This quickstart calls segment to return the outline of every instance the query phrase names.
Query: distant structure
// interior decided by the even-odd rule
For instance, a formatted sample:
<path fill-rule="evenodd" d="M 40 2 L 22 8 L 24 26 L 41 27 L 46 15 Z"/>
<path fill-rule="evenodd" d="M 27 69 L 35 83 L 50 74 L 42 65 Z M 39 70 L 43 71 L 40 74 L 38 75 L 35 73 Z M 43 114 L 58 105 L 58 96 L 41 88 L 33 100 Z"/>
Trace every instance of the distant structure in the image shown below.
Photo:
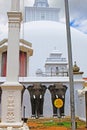
<path fill-rule="evenodd" d="M 29 60 L 30 56 L 34 55 L 33 54 L 32 43 L 29 42 L 23 39 L 20 39 L 19 44 L 19 76 L 21 77 L 25 77 L 29 76 L 29 72 L 28 74 L 29 70 Z M 0 62 L 1 60 L 0 65 L 0 76 L 5 77 L 6 77 L 7 65 L 7 53 L 8 43 L 8 39 L 2 39 L 4 40 L 0 41 Z"/>
<path fill-rule="evenodd" d="M 46 59 L 45 66 L 45 72 L 41 72 L 43 71 L 40 69 L 37 70 L 36 73 L 37 76 L 68 76 L 68 67 L 67 69 L 68 65 L 67 67 L 68 63 L 67 60 L 65 60 L 67 59 L 62 57 L 62 53 L 55 49 L 48 55 L 50 56 Z"/>
<path fill-rule="evenodd" d="M 55 8 L 49 7 L 48 0 L 35 0 L 34 5 L 33 3 L 33 7 L 27 7 L 29 6 L 25 7 L 25 22 L 36 21 L 46 20 L 51 21 L 58 21 L 59 19 L 59 13 L 60 9 L 59 8 Z"/>

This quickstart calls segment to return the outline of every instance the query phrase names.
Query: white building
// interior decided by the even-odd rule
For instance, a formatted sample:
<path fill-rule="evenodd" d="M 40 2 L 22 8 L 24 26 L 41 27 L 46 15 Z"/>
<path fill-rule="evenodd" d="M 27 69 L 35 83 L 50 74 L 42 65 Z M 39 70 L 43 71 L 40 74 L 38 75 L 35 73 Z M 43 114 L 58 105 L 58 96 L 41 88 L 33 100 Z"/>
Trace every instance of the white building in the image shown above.
<path fill-rule="evenodd" d="M 35 76 L 33 77 L 29 77 L 19 78 L 20 82 L 23 83 L 24 86 L 28 87 L 30 85 L 28 84 L 38 83 L 46 85 L 47 88 L 51 85 L 51 84 L 60 83 L 61 83 L 67 87 L 67 90 L 65 96 L 65 109 L 64 107 L 65 112 L 65 116 L 70 116 L 70 89 L 69 79 L 68 75 L 65 74 L 61 72 L 61 75 L 47 75 L 42 72 L 43 71 L 39 69 L 39 70 L 36 71 L 39 72 L 35 78 Z M 83 87 L 84 80 L 82 76 L 83 72 L 80 72 L 79 68 L 76 64 L 75 62 L 73 69 L 74 83 L 74 91 L 75 107 L 75 114 L 76 114 L 75 116 L 80 118 L 81 119 L 82 119 L 80 114 L 79 114 L 82 109 L 80 110 L 79 111 L 78 107 L 79 102 L 78 93 L 79 88 L 80 90 L 84 88 Z M 47 89 L 45 95 L 44 97 L 44 101 L 43 116 L 46 117 L 51 117 L 53 116 L 52 103 L 51 99 L 51 95 L 48 89 Z M 24 100 L 23 98 L 24 105 L 26 108 L 26 117 L 30 117 L 31 115 L 31 111 L 30 96 L 28 96 L 27 90 L 24 94 Z M 85 110 L 83 114 L 82 112 L 82 116 L 84 116 L 85 112 Z M 69 69 L 66 69 L 67 67 L 64 69 L 67 70 Z M 66 63 L 65 67 L 67 64 L 67 61 Z M 26 97 L 27 95 L 27 99 L 26 101 Z M 85 116 L 84 119 L 85 121 Z M 85 109 L 85 106 L 84 107 Z"/>
<path fill-rule="evenodd" d="M 36 77 L 32 77 L 28 75 L 25 75 L 24 71 L 24 67 L 23 64 L 21 64 L 22 69 L 21 74 L 23 75 L 20 75 L 19 80 L 20 83 L 27 88 L 30 84 L 39 83 L 46 85 L 47 88 L 52 84 L 59 83 L 61 83 L 67 87 L 67 90 L 65 96 L 65 109 L 64 107 L 65 112 L 65 116 L 70 116 L 70 88 L 69 84 L 68 69 L 68 64 L 66 58 L 62 58 L 62 53 L 56 50 L 55 50 L 50 53 L 50 57 L 46 59 L 45 68 L 46 71 L 45 76 L 43 72 L 42 71 L 42 75 L 38 74 Z M 82 77 L 83 72 L 80 72 L 78 67 L 75 62 L 74 68 L 73 66 L 74 82 L 74 91 L 75 103 L 76 117 L 78 117 L 82 116 L 79 114 L 80 110 L 78 110 L 79 99 L 78 96 L 78 91 L 79 89 L 83 89 L 83 85 L 84 81 Z M 45 94 L 44 98 L 44 102 L 43 115 L 45 117 L 51 117 L 53 116 L 52 107 L 51 95 L 49 91 L 50 90 L 47 89 Z M 25 105 L 25 117 L 29 118 L 30 116 L 31 118 L 31 109 L 30 96 L 27 90 L 28 89 L 26 89 L 23 96 L 23 104 L 22 109 Z M 31 56 L 32 54 L 31 42 L 30 44 L 29 42 L 22 40 L 20 40 L 20 49 L 24 55 L 24 51 L 27 55 L 27 56 Z M 7 48 L 7 39 L 2 41 L 1 40 L 0 49 L 1 53 L 0 54 L 1 60 L 0 67 L 2 68 L 2 59 L 4 55 L 3 56 L 3 52 L 6 52 Z M 57 66 L 59 71 L 59 73 L 54 72 L 52 76 L 51 67 L 56 68 L 54 69 L 55 71 Z M 6 78 L 1 75 L 0 79 L 0 83 L 6 81 Z M 22 63 L 24 63 L 25 56 L 23 55 L 21 58 L 23 58 L 23 62 Z M 3 62 L 4 65 L 6 65 L 6 59 L 5 62 Z M 7 72 L 0 72 L 2 73 L 0 74 L 4 74 Z M 48 70 L 51 70 L 49 71 L 50 75 L 48 75 Z M 27 65 L 29 62 L 30 61 L 27 61 Z M 82 114 L 83 117 L 85 115 L 83 114 Z M 4 71 L 6 71 L 6 67 L 5 69 Z M 7 58 L 5 57 L 4 57 L 5 59 Z M 3 71 L 3 69 L 1 69 L 2 71 Z M 28 67 L 27 70 L 28 72 Z"/>
<path fill-rule="evenodd" d="M 29 76 L 29 66 L 28 68 L 29 64 L 29 57 L 33 55 L 33 53 L 32 44 L 29 42 L 23 39 L 20 39 L 20 43 L 19 54 L 19 76 L 21 77 L 26 76 L 24 77 Z M 6 77 L 7 67 L 7 51 L 8 43 L 8 39 L 2 39 L 4 40 L 0 41 L 0 62 L 1 60 L 0 65 L 0 77 Z"/>
<path fill-rule="evenodd" d="M 59 8 L 55 8 L 49 7 L 48 1 L 46 0 L 35 0 L 33 7 L 27 7 L 29 6 L 25 7 L 25 22 L 34 21 L 48 20 L 51 21 L 58 21 L 59 19 L 59 11 L 60 9 Z"/>
<path fill-rule="evenodd" d="M 69 84 L 68 69 L 68 63 L 66 59 L 67 58 L 62 57 L 62 53 L 55 49 L 48 55 L 50 56 L 46 59 L 45 66 L 45 72 L 43 72 L 40 68 L 36 70 L 36 75 L 38 78 L 42 78 L 42 83 L 44 78 L 47 78 L 48 82 L 50 81 L 49 80 L 53 82 L 51 82 L 49 83 L 54 83 L 54 82 L 56 83 L 57 81 L 63 83 L 63 85 L 67 86 L 68 88 L 66 92 L 65 103 L 65 114 L 66 116 L 70 116 L 70 88 Z M 80 72 L 80 68 L 76 65 L 76 63 L 75 61 L 73 68 L 74 84 L 74 91 L 75 107 L 75 111 L 76 117 L 78 117 L 83 120 L 85 120 L 86 117 L 85 112 L 85 98 L 84 94 L 78 94 L 80 93 L 79 91 L 83 92 L 84 89 L 83 88 L 84 79 L 82 77 L 83 72 Z M 47 100 L 48 95 L 47 97 L 48 94 L 49 96 L 49 92 L 47 92 L 46 102 L 50 104 L 52 103 L 48 101 Z M 52 114 L 50 110 L 51 110 L 49 107 L 48 115 Z M 82 109 L 84 110 L 83 113 L 81 113 Z M 46 104 L 45 104 L 46 106 L 48 105 Z M 46 112 L 43 113 L 46 114 Z M 55 81 L 53 81 L 54 79 Z"/>
<path fill-rule="evenodd" d="M 68 74 L 67 63 L 68 65 L 66 58 L 64 58 L 62 57 L 62 53 L 61 52 L 57 52 L 59 51 L 55 49 L 55 50 L 52 51 L 49 56 L 46 60 L 45 65 L 45 71 L 47 75 L 55 76 L 68 75 Z"/>
<path fill-rule="evenodd" d="M 36 68 L 39 68 L 38 65 L 41 66 L 42 62 L 41 61 L 45 60 L 47 57 L 48 51 L 52 50 L 54 46 L 58 45 L 57 46 L 58 50 L 64 50 L 63 55 L 64 53 L 64 57 L 66 57 L 64 52 L 66 51 L 66 42 L 64 30 L 65 30 L 65 25 L 57 22 L 45 22 L 42 21 L 38 22 L 33 22 L 25 23 L 25 28 L 24 39 L 25 39 L 31 42 L 32 44 L 32 46 L 31 48 L 31 44 L 29 44 L 26 41 L 24 45 L 22 40 L 20 44 L 21 46 L 22 44 L 22 50 L 25 51 L 28 56 L 32 55 L 32 49 L 33 46 L 34 51 L 33 55 L 30 60 L 29 63 L 30 68 L 29 69 L 28 67 L 29 71 L 34 70 L 36 70 Z M 67 88 L 65 99 L 65 114 L 66 116 L 70 116 L 70 90 L 69 79 L 68 75 L 64 75 L 46 76 L 40 76 L 36 77 L 36 76 L 23 75 L 19 77 L 19 82 L 24 86 L 27 88 L 30 84 L 37 82 L 48 85 L 47 86 L 47 87 L 51 84 L 53 84 L 59 82 L 67 86 L 68 90 Z M 82 75 L 83 73 L 78 70 L 80 69 L 75 69 L 77 72 L 74 71 L 74 89 L 75 101 L 75 105 L 76 117 L 80 117 L 80 108 L 78 111 L 78 91 L 79 89 L 83 89 L 83 85 L 84 81 Z M 85 42 L 86 37 L 84 34 L 83 38 L 82 36 L 83 40 L 78 42 L 77 43 L 77 39 L 79 40 L 80 39 L 82 35 L 78 32 L 71 28 L 72 34 L 75 34 L 76 41 L 74 40 L 72 40 L 74 51 L 74 53 L 73 53 L 77 59 L 76 60 L 79 65 L 81 60 L 84 60 L 84 56 L 85 52 L 81 53 L 83 48 L 82 47 L 83 46 L 82 42 L 84 40 L 84 44 Z M 49 91 L 47 88 L 44 100 L 44 111 L 43 116 L 48 117 L 52 117 L 52 107 L 51 96 Z M 26 110 L 25 115 L 27 117 L 31 117 L 31 111 L 30 96 L 27 90 L 28 89 L 26 89 L 24 93 L 23 103 L 24 104 L 22 105 L 26 107 L 25 112 Z M 66 58 L 63 58 L 62 64 L 61 67 L 65 67 L 65 69 L 68 73 L 67 66 L 66 68 L 67 64 Z M 61 53 L 56 50 L 52 52 L 57 52 L 58 54 L 55 53 L 55 54 L 59 60 L 60 61 L 61 61 L 62 57 L 62 53 Z M 0 79 L 0 83 L 4 82 L 7 79 L 1 75 Z M 4 41 L 3 45 L 3 47 L 1 43 L 1 48 L 5 48 L 5 52 L 6 50 L 7 40 L 6 43 Z M 54 53 L 52 53 L 48 58 L 49 60 L 49 58 L 53 60 Z M 76 50 L 79 50 L 77 55 Z M 83 116 L 83 113 L 82 114 L 83 117 L 85 114 L 85 111 Z M 58 67 L 60 66 L 55 66 L 55 68 Z M 29 49 L 31 53 L 30 54 L 29 53 Z M 80 58 L 80 59 L 78 62 L 77 60 Z M 2 59 L 0 63 L 2 64 Z M 57 65 L 61 62 L 57 62 L 58 63 Z M 48 61 L 44 63 L 48 63 Z M 82 67 L 81 70 L 83 70 Z M 38 30 L 38 34 L 37 32 Z M 77 66 L 76 68 L 78 68 Z M 1 42 L 2 44 L 2 41 Z M 85 45 L 86 47 L 86 44 Z M 81 51 L 80 49 L 81 48 Z M 2 49 L 1 50 L 2 52 Z M 46 72 L 46 69 L 45 70 Z"/>
<path fill-rule="evenodd" d="M 45 72 L 42 72 L 39 68 L 36 72 L 36 74 L 37 76 L 42 74 L 42 76 L 68 76 L 68 63 L 66 59 L 67 58 L 62 57 L 62 53 L 55 49 L 48 55 L 50 56 L 46 59 L 45 64 Z"/>

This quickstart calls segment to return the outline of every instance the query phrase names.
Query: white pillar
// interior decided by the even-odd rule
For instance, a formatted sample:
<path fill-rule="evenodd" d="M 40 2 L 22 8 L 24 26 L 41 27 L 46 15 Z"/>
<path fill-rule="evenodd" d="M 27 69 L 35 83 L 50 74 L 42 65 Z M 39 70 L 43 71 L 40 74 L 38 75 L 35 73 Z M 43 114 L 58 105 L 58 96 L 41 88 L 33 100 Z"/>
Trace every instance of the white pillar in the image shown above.
<path fill-rule="evenodd" d="M 19 12 L 8 12 L 7 15 L 8 13 L 9 25 L 8 40 L 8 44 L 7 59 L 7 81 L 10 82 L 15 82 L 17 81 L 18 83 L 19 69 L 19 45 L 20 29 L 20 23 L 22 18 L 22 14 Z"/>
<path fill-rule="evenodd" d="M 6 82 L 1 85 L 2 91 L 1 108 L 1 121 L 0 126 L 2 130 L 5 129 L 2 127 L 6 127 L 8 129 L 9 127 L 12 128 L 16 127 L 16 129 L 21 127 L 22 125 L 23 127 L 23 122 L 21 120 L 21 94 L 22 86 L 19 82 L 18 80 L 19 76 L 19 47 L 20 31 L 20 26 L 22 18 L 22 13 L 17 11 L 19 11 L 19 0 L 12 0 L 12 11 L 7 13 L 8 15 L 8 24 L 9 28 L 8 33 L 8 42 L 7 59 L 7 67 Z"/>
<path fill-rule="evenodd" d="M 20 0 L 11 0 L 11 11 L 19 11 L 20 5 Z"/>

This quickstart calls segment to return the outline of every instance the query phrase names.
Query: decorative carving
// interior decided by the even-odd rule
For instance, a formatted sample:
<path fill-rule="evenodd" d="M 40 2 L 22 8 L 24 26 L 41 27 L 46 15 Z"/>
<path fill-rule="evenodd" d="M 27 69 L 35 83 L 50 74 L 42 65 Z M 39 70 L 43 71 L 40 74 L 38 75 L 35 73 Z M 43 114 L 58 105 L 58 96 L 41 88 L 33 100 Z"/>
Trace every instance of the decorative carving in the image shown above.
<path fill-rule="evenodd" d="M 15 104 L 14 99 L 14 91 L 10 91 L 8 92 L 7 103 L 7 121 L 10 122 L 14 122 L 14 117 L 15 119 L 14 112 L 14 108 Z"/>
<path fill-rule="evenodd" d="M 8 23 L 9 29 L 10 30 L 12 28 L 19 28 L 20 31 L 20 23 L 22 20 L 22 13 L 18 12 L 9 12 L 7 13 L 9 22 L 8 21 L 9 25 Z"/>

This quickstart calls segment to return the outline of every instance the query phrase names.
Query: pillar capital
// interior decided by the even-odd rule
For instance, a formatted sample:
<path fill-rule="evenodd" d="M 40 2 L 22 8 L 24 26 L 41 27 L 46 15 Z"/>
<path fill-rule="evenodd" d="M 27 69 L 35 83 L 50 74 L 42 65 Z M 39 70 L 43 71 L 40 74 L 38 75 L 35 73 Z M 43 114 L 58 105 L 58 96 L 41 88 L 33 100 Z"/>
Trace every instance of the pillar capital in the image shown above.
<path fill-rule="evenodd" d="M 20 12 L 7 12 L 9 22 L 21 22 L 22 20 L 22 13 Z"/>

